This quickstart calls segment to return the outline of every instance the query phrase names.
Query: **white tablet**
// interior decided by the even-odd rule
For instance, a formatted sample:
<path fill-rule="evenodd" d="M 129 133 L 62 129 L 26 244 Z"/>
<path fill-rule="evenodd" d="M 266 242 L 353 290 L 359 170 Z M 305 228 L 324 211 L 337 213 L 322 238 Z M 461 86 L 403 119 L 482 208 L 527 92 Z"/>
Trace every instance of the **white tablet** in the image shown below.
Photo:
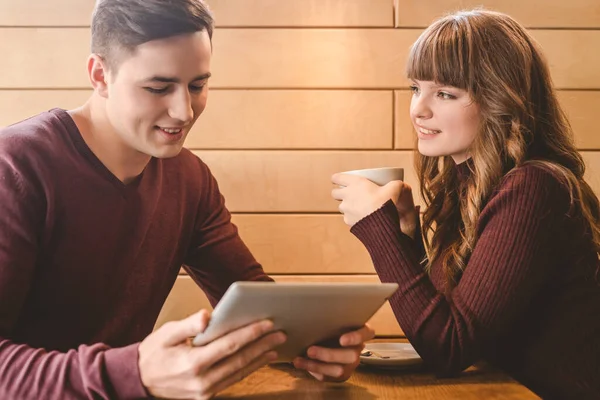
<path fill-rule="evenodd" d="M 362 327 L 396 290 L 399 286 L 394 283 L 288 283 L 266 282 L 237 282 L 231 285 L 213 311 L 211 321 L 205 331 L 195 337 L 192 343 L 197 346 L 203 345 L 231 331 L 262 319 L 273 320 L 275 329 L 284 331 L 287 335 L 287 342 L 275 349 L 279 356 L 276 362 L 287 362 L 304 353 L 309 346 L 329 340 L 336 340 L 341 334 Z"/>

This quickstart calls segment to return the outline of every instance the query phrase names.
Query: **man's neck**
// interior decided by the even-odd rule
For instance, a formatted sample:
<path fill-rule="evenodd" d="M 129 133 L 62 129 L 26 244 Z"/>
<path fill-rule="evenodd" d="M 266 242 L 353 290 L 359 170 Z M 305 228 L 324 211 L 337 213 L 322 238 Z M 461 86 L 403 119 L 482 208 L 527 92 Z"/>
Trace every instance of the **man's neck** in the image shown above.
<path fill-rule="evenodd" d="M 141 174 L 151 157 L 136 150 L 127 145 L 117 133 L 107 117 L 104 99 L 93 95 L 82 107 L 69 111 L 77 126 L 84 141 L 97 158 L 101 161 L 112 174 L 125 184 L 129 183 Z"/>

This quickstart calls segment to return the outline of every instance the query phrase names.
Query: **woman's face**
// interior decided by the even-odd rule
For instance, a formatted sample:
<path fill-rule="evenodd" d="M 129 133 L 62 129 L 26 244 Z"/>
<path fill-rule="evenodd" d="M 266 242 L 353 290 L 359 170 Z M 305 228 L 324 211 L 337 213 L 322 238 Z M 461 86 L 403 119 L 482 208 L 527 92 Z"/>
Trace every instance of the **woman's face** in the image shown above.
<path fill-rule="evenodd" d="M 471 97 L 465 90 L 450 86 L 444 86 L 432 81 L 426 81 L 412 80 L 411 87 L 413 94 L 410 107 L 410 116 L 418 137 L 418 150 L 423 155 L 432 157 L 451 156 L 457 165 L 470 157 L 469 150 L 479 130 L 481 119 L 480 110 Z"/>

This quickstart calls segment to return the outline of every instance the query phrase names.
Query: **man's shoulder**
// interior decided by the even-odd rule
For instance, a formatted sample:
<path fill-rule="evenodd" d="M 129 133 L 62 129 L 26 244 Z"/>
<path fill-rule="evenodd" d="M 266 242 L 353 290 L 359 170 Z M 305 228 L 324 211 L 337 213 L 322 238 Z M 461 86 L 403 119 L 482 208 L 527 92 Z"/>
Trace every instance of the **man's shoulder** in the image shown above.
<path fill-rule="evenodd" d="M 17 153 L 20 158 L 28 154 L 38 152 L 48 152 L 52 141 L 55 140 L 55 133 L 62 129 L 59 119 L 52 109 L 33 116 L 0 129 L 0 154 L 6 157 Z"/>

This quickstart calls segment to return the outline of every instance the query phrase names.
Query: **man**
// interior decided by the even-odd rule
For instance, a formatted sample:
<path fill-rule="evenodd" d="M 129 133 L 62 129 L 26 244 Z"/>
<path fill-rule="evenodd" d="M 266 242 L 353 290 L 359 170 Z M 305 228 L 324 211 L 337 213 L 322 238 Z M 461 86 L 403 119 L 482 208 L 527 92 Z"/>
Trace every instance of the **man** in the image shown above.
<path fill-rule="evenodd" d="M 215 305 L 230 284 L 237 280 L 270 280 L 239 237 L 214 178 L 205 164 L 182 146 L 190 129 L 205 107 L 210 73 L 212 18 L 202 0 L 101 0 L 96 6 L 92 22 L 92 53 L 86 66 L 94 92 L 84 106 L 70 111 L 54 109 L 0 131 L 0 398 L 14 399 L 129 398 L 155 397 L 205 399 L 215 394 L 277 357 L 274 348 L 285 341 L 285 334 L 275 331 L 268 320 L 239 329 L 203 347 L 191 348 L 186 339 L 204 330 L 210 317 L 204 310 L 182 321 L 170 322 L 151 334 L 155 320 L 182 264 Z M 321 380 L 346 380 L 355 368 L 364 342 L 374 335 L 369 327 L 341 336 L 339 349 L 310 348 L 307 357 L 293 363 Z"/>

